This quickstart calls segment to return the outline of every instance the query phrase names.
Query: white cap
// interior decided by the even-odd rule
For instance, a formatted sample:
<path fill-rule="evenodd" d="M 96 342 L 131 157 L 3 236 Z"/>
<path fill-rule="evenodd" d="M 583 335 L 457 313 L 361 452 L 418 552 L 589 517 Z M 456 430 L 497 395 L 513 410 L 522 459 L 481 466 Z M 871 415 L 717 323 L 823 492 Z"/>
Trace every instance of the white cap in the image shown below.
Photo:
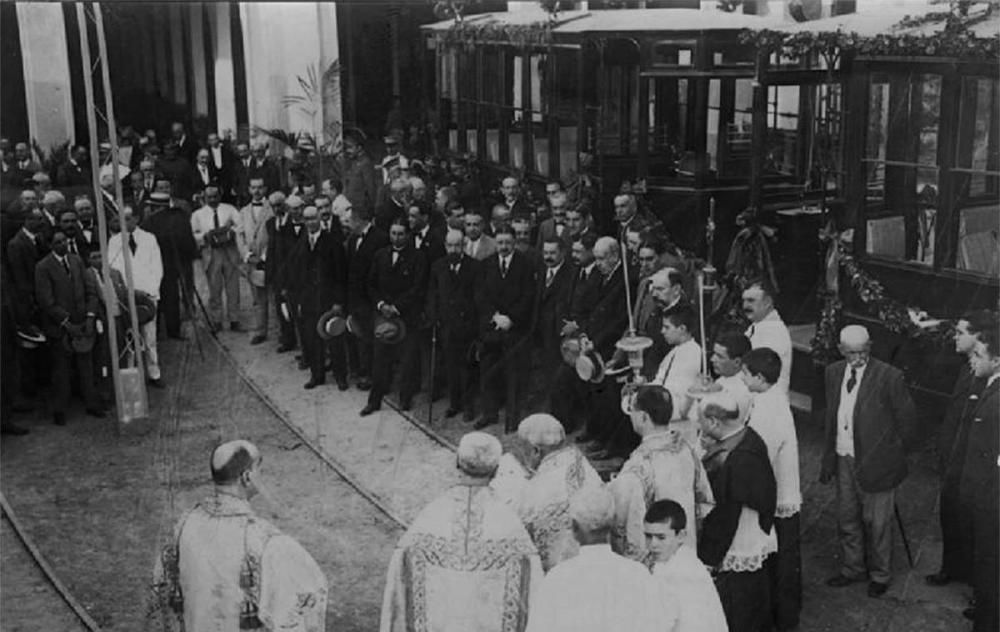
<path fill-rule="evenodd" d="M 584 488 L 570 498 L 569 507 L 569 514 L 573 521 L 584 531 L 596 531 L 610 527 L 614 520 L 614 499 L 611 493 L 602 485 L 591 485 Z"/>
<path fill-rule="evenodd" d="M 544 447 L 557 445 L 565 441 L 565 431 L 561 423 L 553 415 L 542 413 L 537 413 L 529 416 L 519 423 L 517 433 L 520 438 L 535 446 Z"/>
<path fill-rule="evenodd" d="M 463 436 L 458 445 L 457 453 L 458 467 L 471 476 L 491 476 L 497 469 L 502 452 L 502 447 L 498 439 L 490 434 L 482 432 L 470 432 Z"/>

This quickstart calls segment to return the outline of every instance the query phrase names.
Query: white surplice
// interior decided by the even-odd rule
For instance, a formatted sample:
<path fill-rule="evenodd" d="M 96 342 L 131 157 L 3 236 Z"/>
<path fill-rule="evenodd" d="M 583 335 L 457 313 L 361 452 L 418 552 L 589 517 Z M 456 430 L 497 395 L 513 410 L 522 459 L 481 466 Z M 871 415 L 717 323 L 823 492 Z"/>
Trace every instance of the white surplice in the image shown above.
<path fill-rule="evenodd" d="M 423 509 L 400 540 L 390 560 L 379 628 L 383 632 L 409 632 L 415 630 L 434 632 L 522 632 L 526 624 L 532 592 L 542 575 L 541 565 L 535 548 L 515 511 L 508 507 L 487 484 L 457 484 Z"/>
<path fill-rule="evenodd" d="M 532 609 L 528 624 L 528 632 L 661 632 L 671 629 L 667 624 L 676 618 L 676 606 L 662 597 L 658 592 L 648 569 L 639 563 L 615 554 L 607 544 L 581 546 L 578 555 L 555 566 L 542 581 L 536 606 Z"/>
<path fill-rule="evenodd" d="M 751 343 L 751 347 L 755 349 L 764 347 L 769 348 L 777 353 L 781 361 L 781 370 L 777 385 L 781 391 L 787 395 L 790 387 L 790 377 L 793 354 L 792 343 L 789 330 L 781 318 L 777 310 L 772 310 L 761 321 L 751 324 L 745 332 Z"/>
<path fill-rule="evenodd" d="M 800 511 L 802 501 L 800 485 L 799 456 L 795 424 L 787 396 L 775 385 L 766 391 L 754 394 L 753 405 L 748 423 L 761 437 L 766 445 L 777 485 L 777 503 L 775 515 L 778 518 L 790 518 Z"/>
<path fill-rule="evenodd" d="M 728 626 L 719 596 L 714 583 L 708 570 L 698 558 L 695 549 L 683 544 L 667 562 L 656 562 L 652 570 L 653 578 L 659 595 L 672 600 L 677 604 L 678 620 L 671 632 L 728 632 Z"/>
<path fill-rule="evenodd" d="M 178 522 L 171 540 L 164 546 L 155 568 L 153 589 L 157 596 L 156 605 L 173 610 L 186 631 L 205 631 L 250 629 L 289 632 L 324 632 L 328 589 L 327 580 L 316 562 L 302 546 L 268 522 L 255 516 L 247 501 L 227 494 L 213 494 L 198 504 Z"/>
<path fill-rule="evenodd" d="M 546 572 L 559 563 L 576 555 L 579 548 L 572 532 L 572 523 L 569 513 L 569 502 L 571 497 L 586 486 L 602 487 L 603 483 L 599 475 L 583 454 L 574 446 L 566 446 L 545 456 L 539 464 L 535 473 L 526 483 L 522 491 L 518 505 L 518 512 L 539 552 L 543 568 Z"/>
<path fill-rule="evenodd" d="M 520 501 L 524 490 L 532 474 L 528 467 L 524 465 L 518 457 L 509 452 L 505 452 L 500 458 L 497 470 L 490 484 L 491 489 L 495 492 L 499 499 L 516 512 L 519 511 Z"/>
<path fill-rule="evenodd" d="M 699 457 L 689 443 L 668 429 L 647 435 L 625 463 L 617 477 L 609 485 L 614 496 L 616 520 L 612 533 L 613 549 L 634 560 L 642 561 L 647 553 L 643 525 L 645 513 L 649 505 L 658 500 L 669 499 L 679 503 L 684 508 L 688 522 L 686 544 L 695 550 L 697 545 L 697 529 L 701 519 L 711 510 L 714 500 L 710 482 Z"/>

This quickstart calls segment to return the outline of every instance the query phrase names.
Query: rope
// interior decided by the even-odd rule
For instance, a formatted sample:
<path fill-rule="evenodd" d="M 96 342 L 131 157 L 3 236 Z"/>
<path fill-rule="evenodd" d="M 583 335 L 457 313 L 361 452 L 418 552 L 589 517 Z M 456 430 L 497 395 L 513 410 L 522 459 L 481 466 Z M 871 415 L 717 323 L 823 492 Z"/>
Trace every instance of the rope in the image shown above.
<path fill-rule="evenodd" d="M 92 632 L 101 632 L 101 628 L 72 595 L 64 584 L 59 580 L 46 560 L 29 536 L 5 499 L 4 495 L 0 492 L 0 508 L 12 527 L 14 531 L 46 578 L 51 584 L 85 627 Z"/>

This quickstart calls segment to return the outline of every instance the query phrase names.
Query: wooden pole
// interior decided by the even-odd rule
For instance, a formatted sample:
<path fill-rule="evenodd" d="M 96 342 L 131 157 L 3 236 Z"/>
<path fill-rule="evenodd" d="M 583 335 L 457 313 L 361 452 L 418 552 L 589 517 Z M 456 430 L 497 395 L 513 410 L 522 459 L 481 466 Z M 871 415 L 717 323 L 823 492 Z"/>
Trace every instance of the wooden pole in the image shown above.
<path fill-rule="evenodd" d="M 117 334 L 117 324 L 113 312 L 118 300 L 111 280 L 110 265 L 107 254 L 108 249 L 107 222 L 104 207 L 104 198 L 100 187 L 98 139 L 93 86 L 91 73 L 92 69 L 87 24 L 83 3 L 77 3 L 76 8 L 80 40 L 88 126 L 92 178 L 98 226 L 99 247 L 102 257 L 102 269 L 106 323 L 110 347 L 112 378 L 115 393 L 116 409 L 120 417 L 124 409 L 123 393 L 119 372 L 119 354 Z"/>

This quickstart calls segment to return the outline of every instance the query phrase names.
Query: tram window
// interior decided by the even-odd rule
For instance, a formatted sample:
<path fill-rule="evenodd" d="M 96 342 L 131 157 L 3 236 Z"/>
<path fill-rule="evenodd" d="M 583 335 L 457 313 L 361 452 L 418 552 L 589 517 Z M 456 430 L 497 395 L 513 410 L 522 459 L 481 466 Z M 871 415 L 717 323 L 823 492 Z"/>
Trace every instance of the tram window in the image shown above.
<path fill-rule="evenodd" d="M 797 157 L 799 118 L 799 86 L 770 86 L 768 90 L 768 100 L 767 121 L 768 125 L 765 170 L 773 174 L 795 175 L 797 171 Z"/>

